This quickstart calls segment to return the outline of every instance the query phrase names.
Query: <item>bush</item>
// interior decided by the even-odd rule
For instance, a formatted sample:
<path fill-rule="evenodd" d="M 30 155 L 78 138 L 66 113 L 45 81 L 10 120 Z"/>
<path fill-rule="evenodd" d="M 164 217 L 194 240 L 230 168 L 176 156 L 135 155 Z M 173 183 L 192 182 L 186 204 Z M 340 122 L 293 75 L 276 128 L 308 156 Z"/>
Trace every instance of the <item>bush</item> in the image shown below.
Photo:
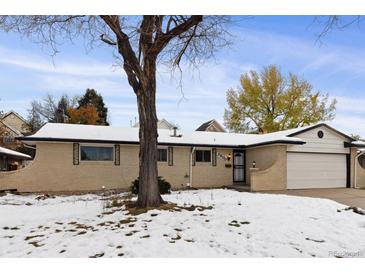
<path fill-rule="evenodd" d="M 165 180 L 165 179 L 160 176 L 158 178 L 158 183 L 160 194 L 170 194 L 171 192 L 171 187 L 170 183 Z M 139 178 L 138 178 L 132 182 L 131 191 L 134 194 L 138 194 L 139 188 Z"/>

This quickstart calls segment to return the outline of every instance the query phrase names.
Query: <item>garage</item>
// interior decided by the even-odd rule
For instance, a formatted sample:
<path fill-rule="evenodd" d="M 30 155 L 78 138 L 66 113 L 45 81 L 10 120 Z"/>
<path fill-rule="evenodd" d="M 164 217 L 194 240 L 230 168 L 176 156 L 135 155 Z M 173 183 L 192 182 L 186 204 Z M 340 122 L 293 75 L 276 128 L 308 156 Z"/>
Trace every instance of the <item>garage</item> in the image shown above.
<path fill-rule="evenodd" d="M 315 153 L 301 152 L 287 152 L 287 189 L 325 188 L 341 188 L 346 187 L 347 170 L 346 159 L 346 154 Z"/>

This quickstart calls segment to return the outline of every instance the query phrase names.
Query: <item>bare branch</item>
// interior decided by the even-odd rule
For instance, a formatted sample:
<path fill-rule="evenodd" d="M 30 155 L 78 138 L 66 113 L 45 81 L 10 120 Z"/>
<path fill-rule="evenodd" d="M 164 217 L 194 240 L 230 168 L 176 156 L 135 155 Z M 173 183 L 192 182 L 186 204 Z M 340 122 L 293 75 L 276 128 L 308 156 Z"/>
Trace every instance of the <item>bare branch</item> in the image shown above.
<path fill-rule="evenodd" d="M 109 37 L 108 38 L 106 34 L 101 34 L 100 37 L 101 41 L 106 42 L 104 43 L 114 46 L 118 44 L 114 41 L 112 41 Z"/>

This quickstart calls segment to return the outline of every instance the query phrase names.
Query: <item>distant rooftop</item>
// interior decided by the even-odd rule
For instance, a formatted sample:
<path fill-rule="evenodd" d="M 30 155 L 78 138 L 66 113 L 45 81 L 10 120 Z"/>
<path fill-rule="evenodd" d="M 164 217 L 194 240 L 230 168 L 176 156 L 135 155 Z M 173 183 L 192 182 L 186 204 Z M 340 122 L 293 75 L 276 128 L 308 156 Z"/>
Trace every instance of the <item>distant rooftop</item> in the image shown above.
<path fill-rule="evenodd" d="M 171 130 L 176 126 L 172 123 L 171 123 L 165 119 L 164 118 L 160 120 L 158 120 L 157 124 L 157 128 L 160 129 L 167 129 Z M 139 122 L 137 122 L 132 126 L 135 128 L 139 128 Z"/>
<path fill-rule="evenodd" d="M 222 126 L 214 119 L 211 120 L 206 122 L 199 126 L 196 130 L 197 131 L 202 131 L 219 132 L 226 132 L 226 131 L 223 126 Z"/>

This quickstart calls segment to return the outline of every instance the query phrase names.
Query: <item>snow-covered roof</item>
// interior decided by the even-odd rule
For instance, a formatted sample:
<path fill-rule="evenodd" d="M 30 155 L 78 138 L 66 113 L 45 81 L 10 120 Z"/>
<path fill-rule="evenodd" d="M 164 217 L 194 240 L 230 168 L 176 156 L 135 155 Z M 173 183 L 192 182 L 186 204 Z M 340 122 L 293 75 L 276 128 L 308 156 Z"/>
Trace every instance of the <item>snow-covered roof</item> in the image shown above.
<path fill-rule="evenodd" d="M 123 128 L 107 126 L 86 125 L 47 123 L 38 132 L 33 135 L 19 138 L 27 143 L 32 144 L 41 141 L 72 141 L 83 142 L 106 142 L 137 143 L 139 142 L 138 128 Z M 201 132 L 197 131 L 189 132 L 179 132 L 180 137 L 171 136 L 172 131 L 164 129 L 158 129 L 158 140 L 159 144 L 191 145 L 200 146 L 225 146 L 229 147 L 250 146 L 272 143 L 283 143 L 304 144 L 303 140 L 295 137 L 288 137 L 284 135 L 274 134 L 246 134 L 215 132 Z"/>
<path fill-rule="evenodd" d="M 172 131 L 167 129 L 158 129 L 158 144 L 163 145 L 200 146 L 235 147 L 246 147 L 277 143 L 292 144 L 302 144 L 306 143 L 295 135 L 304 131 L 321 126 L 325 126 L 334 131 L 344 136 L 352 146 L 359 147 L 365 147 L 365 142 L 357 141 L 331 127 L 324 123 L 318 123 L 316 124 L 272 133 L 262 134 L 243 134 L 237 133 L 215 132 L 198 131 L 188 132 L 179 132 L 180 137 L 172 136 Z M 84 142 L 117 143 L 128 143 L 137 144 L 139 141 L 139 128 L 123 128 L 108 126 L 71 124 L 47 123 L 34 135 L 17 138 L 29 144 L 34 144 L 41 141 L 56 142 Z"/>
<path fill-rule="evenodd" d="M 0 147 L 0 154 L 16 157 L 17 158 L 32 159 L 32 157 L 26 154 L 21 153 L 13 150 L 2 147 Z"/>

